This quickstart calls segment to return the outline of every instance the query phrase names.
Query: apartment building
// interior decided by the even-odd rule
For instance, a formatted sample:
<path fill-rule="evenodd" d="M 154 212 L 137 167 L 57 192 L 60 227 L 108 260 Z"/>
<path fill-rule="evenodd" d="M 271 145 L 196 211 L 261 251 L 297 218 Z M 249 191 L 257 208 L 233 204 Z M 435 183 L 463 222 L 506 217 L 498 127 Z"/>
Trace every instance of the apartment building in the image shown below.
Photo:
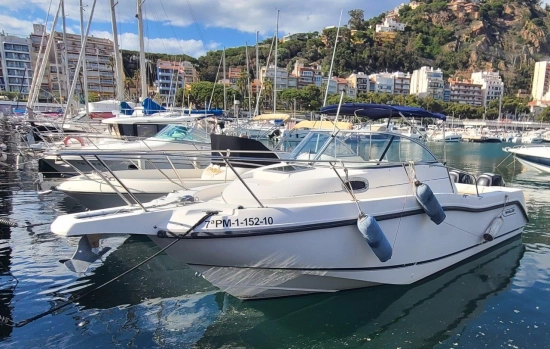
<path fill-rule="evenodd" d="M 320 87 L 322 83 L 322 74 L 320 66 L 316 65 L 306 66 L 304 61 L 299 60 L 295 62 L 293 70 L 290 76 L 297 77 L 297 88 L 302 88 L 308 85 L 315 85 Z"/>
<path fill-rule="evenodd" d="M 439 100 L 443 100 L 444 94 L 444 85 L 443 74 L 440 69 L 435 69 L 431 67 L 424 66 L 419 69 L 413 71 L 411 78 L 410 93 L 422 97 L 431 97 Z"/>
<path fill-rule="evenodd" d="M 499 72 L 490 72 L 483 71 L 479 72 L 475 72 L 471 74 L 471 79 L 473 83 L 482 85 L 483 97 L 483 101 L 482 105 L 485 106 L 492 100 L 499 99 L 503 96 L 504 92 L 504 84 L 500 76 Z"/>
<path fill-rule="evenodd" d="M 549 91 L 550 83 L 550 60 L 544 61 L 536 62 L 534 71 L 532 87 L 531 95 L 534 100 L 545 100 L 546 96 Z"/>
<path fill-rule="evenodd" d="M 406 95 L 410 94 L 411 73 L 397 72 L 393 72 L 392 75 L 394 79 L 394 83 L 393 94 L 398 95 Z"/>
<path fill-rule="evenodd" d="M 179 61 L 181 62 L 172 61 L 158 60 L 156 66 L 157 76 L 157 80 L 155 84 L 156 90 L 155 92 L 160 95 L 163 100 L 167 105 L 171 104 L 175 95 L 177 90 L 185 87 L 185 86 L 198 81 L 198 76 L 195 67 L 189 61 Z"/>
<path fill-rule="evenodd" d="M 481 107 L 483 104 L 483 94 L 482 85 L 473 83 L 472 80 L 460 80 L 457 78 L 449 78 L 450 98 L 450 102 L 455 103 L 469 104 L 474 107 Z"/>
<path fill-rule="evenodd" d="M 369 76 L 362 72 L 357 72 L 359 73 L 354 73 L 349 76 L 346 80 L 348 81 L 348 85 L 356 90 L 358 94 L 363 93 L 374 92 L 375 88 L 374 83 L 370 80 Z"/>
<path fill-rule="evenodd" d="M 23 97 L 27 97 L 28 95 L 33 73 L 31 65 L 30 46 L 30 40 L 26 38 L 0 33 L 0 91 L 20 93 Z"/>
<path fill-rule="evenodd" d="M 68 88 L 72 83 L 73 79 L 77 78 L 76 89 L 76 94 L 83 99 L 83 89 L 84 79 L 82 73 L 74 74 L 82 46 L 80 34 L 66 34 L 66 40 L 63 42 L 63 34 L 55 31 L 54 36 L 55 42 L 48 58 L 45 72 L 40 82 L 40 89 L 39 100 L 49 100 L 53 97 L 65 99 L 68 95 Z M 86 72 L 88 91 L 96 94 L 100 100 L 115 98 L 115 78 L 114 55 L 114 43 L 108 39 L 89 36 L 86 40 L 85 56 Z M 33 33 L 29 36 L 32 44 L 31 56 L 34 66 L 41 61 L 45 47 L 50 35 L 42 24 L 33 24 Z M 34 70 L 39 68 L 32 66 Z M 65 71 L 66 65 L 69 71 Z M 67 55 L 63 54 L 66 49 Z"/>
<path fill-rule="evenodd" d="M 277 67 L 276 72 L 275 71 L 275 65 L 270 65 L 269 67 L 263 66 L 260 71 L 260 79 L 262 84 L 265 84 L 265 81 L 272 81 L 275 88 L 275 82 L 277 91 L 283 90 L 288 88 L 288 74 L 286 68 L 281 67 Z M 275 78 L 275 72 L 277 76 L 275 80 Z"/>
<path fill-rule="evenodd" d="M 328 85 L 328 94 L 341 94 L 342 91 L 345 91 L 348 96 L 352 97 L 357 95 L 357 90 L 348 84 L 347 79 L 341 78 L 335 76 L 330 79 L 326 78 L 327 77 L 323 78 L 323 83 Z"/>
<path fill-rule="evenodd" d="M 393 74 L 385 72 L 387 73 L 381 73 L 373 74 L 369 75 L 369 78 L 374 87 L 374 90 L 371 89 L 372 92 L 394 94 L 394 78 Z"/>

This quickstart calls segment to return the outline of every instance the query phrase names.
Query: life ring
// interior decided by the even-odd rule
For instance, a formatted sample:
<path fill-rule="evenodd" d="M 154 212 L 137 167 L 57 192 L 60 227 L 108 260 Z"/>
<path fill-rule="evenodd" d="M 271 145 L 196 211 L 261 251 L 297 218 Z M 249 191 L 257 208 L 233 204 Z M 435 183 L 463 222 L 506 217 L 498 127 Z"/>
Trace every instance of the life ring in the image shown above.
<path fill-rule="evenodd" d="M 67 147 L 68 147 L 71 139 L 75 139 L 79 142 L 81 146 L 85 146 L 85 142 L 83 138 L 82 137 L 74 136 L 68 136 L 64 138 L 63 142 L 66 148 Z"/>

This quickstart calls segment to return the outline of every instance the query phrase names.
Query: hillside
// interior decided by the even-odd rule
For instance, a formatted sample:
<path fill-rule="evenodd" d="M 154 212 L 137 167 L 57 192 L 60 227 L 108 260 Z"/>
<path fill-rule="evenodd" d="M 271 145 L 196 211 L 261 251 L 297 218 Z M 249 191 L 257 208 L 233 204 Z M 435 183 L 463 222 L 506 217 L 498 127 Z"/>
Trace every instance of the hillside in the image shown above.
<path fill-rule="evenodd" d="M 441 68 L 448 77 L 458 72 L 470 72 L 476 70 L 499 70 L 504 79 L 507 95 L 513 95 L 520 89 L 530 89 L 535 61 L 550 55 L 550 40 L 548 36 L 550 25 L 549 9 L 540 7 L 537 0 L 481 0 L 475 13 L 462 13 L 449 8 L 449 0 L 418 0 L 416 9 L 407 5 L 400 9 L 397 20 L 407 25 L 405 31 L 399 32 L 393 41 L 375 40 L 375 25 L 383 21 L 385 14 L 369 19 L 363 19 L 363 10 L 358 9 L 349 11 L 351 17 L 346 29 L 341 30 L 333 69 L 334 75 L 345 77 L 353 72 L 411 71 L 425 65 Z M 332 54 L 336 28 L 307 34 L 307 39 L 291 40 L 279 45 L 279 65 L 290 70 L 296 60 L 301 59 L 309 63 L 320 63 L 324 72 L 328 71 Z M 214 81 L 222 53 L 219 49 L 197 59 L 187 57 L 197 67 L 201 80 Z M 245 46 L 225 50 L 227 66 L 246 67 Z M 260 44 L 259 56 L 260 64 L 265 64 L 271 48 L 271 38 Z M 127 58 L 137 53 L 130 51 L 124 51 L 126 75 L 132 77 L 136 68 L 135 62 Z M 250 59 L 250 74 L 254 77 L 255 49 L 251 46 L 248 51 Z M 169 59 L 168 55 L 162 56 Z"/>

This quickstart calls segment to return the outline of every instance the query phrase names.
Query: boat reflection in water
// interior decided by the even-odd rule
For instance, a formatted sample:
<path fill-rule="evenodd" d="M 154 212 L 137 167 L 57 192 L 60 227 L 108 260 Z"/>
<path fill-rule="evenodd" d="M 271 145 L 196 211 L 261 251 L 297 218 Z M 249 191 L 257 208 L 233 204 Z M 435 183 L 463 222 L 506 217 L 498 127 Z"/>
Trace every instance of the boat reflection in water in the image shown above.
<path fill-rule="evenodd" d="M 102 288 L 83 298 L 78 303 L 85 309 L 107 309 L 123 305 L 128 306 L 137 305 L 146 300 L 155 299 L 163 299 L 218 290 L 201 278 L 196 277 L 194 272 L 184 264 L 176 261 L 165 254 L 161 254 L 123 278 L 117 281 L 111 286 Z M 75 284 L 88 285 L 90 289 L 101 285 L 122 274 L 159 250 L 157 246 L 148 238 L 141 236 L 131 236 L 105 258 L 104 262 L 94 270 L 92 274 L 81 277 Z M 81 290 L 78 294 L 85 292 Z"/>
<path fill-rule="evenodd" d="M 242 303 L 231 297 L 220 293 L 217 296 L 223 311 L 197 344 L 202 347 L 240 346 L 249 347 L 265 347 L 274 342 L 280 347 L 291 347 L 299 342 L 305 347 L 320 345 L 326 346 L 365 345 L 372 347 L 432 347 L 452 336 L 454 331 L 466 325 L 468 321 L 481 313 L 486 300 L 509 287 L 525 251 L 520 238 L 516 237 L 493 248 L 475 259 L 471 259 L 412 286 L 383 286 L 343 292 L 332 295 L 317 295 Z"/>

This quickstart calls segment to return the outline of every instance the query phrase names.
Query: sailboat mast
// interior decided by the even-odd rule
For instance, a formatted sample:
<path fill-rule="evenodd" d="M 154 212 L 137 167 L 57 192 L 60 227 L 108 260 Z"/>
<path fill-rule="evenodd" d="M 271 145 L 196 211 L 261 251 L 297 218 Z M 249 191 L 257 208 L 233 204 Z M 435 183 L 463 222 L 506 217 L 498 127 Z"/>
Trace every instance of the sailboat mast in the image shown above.
<path fill-rule="evenodd" d="M 90 16 L 88 21 L 86 30 L 84 38 L 84 43 L 83 41 L 80 49 L 79 58 L 75 70 L 75 76 L 82 66 L 82 62 L 85 58 L 85 48 L 87 40 L 88 35 L 93 17 L 95 7 L 97 0 L 93 0 L 92 6 L 90 12 Z M 74 78 L 68 93 L 68 101 L 71 101 L 74 95 L 77 80 L 78 79 Z M 66 108 L 64 114 L 61 126 L 62 128 L 68 114 L 68 108 Z"/>
<path fill-rule="evenodd" d="M 60 3 L 52 24 L 52 27 L 41 62 L 39 69 L 33 77 L 37 79 L 32 81 L 32 85 L 34 88 L 29 91 L 29 95 L 27 105 L 27 109 L 31 114 L 35 101 L 38 99 L 40 91 L 40 82 L 43 78 L 46 67 L 48 63 L 52 44 L 53 44 L 55 35 L 55 27 L 56 27 L 61 4 Z"/>
<path fill-rule="evenodd" d="M 276 111 L 277 99 L 277 77 L 278 51 L 278 36 L 279 16 L 280 10 L 277 10 L 276 32 L 275 35 L 275 51 L 274 56 L 275 54 L 274 61 L 274 73 L 273 92 L 274 96 L 273 97 L 273 113 L 277 112 Z"/>
<path fill-rule="evenodd" d="M 118 35 L 116 19 L 115 8 L 115 4 L 114 0 L 110 0 L 112 28 L 113 37 L 114 55 L 115 70 L 116 88 L 115 99 L 124 100 L 124 93 L 122 61 L 121 53 L 120 53 L 118 41 Z"/>
<path fill-rule="evenodd" d="M 84 56 L 82 64 L 83 84 L 84 84 L 83 88 L 84 94 L 84 100 L 86 115 L 89 116 L 89 104 L 88 106 L 89 97 L 88 90 L 87 71 L 85 42 L 86 42 L 85 38 L 84 27 L 83 5 L 82 0 L 80 0 L 80 18 L 81 40 L 81 44 L 84 49 Z"/>
<path fill-rule="evenodd" d="M 248 114 L 250 117 L 251 107 L 251 91 L 250 76 L 249 72 L 250 72 L 249 62 L 248 45 L 246 41 L 245 43 L 246 66 L 247 84 L 247 88 L 246 90 L 248 94 L 248 110 L 249 114 Z"/>
<path fill-rule="evenodd" d="M 66 24 L 65 13 L 64 0 L 61 0 L 62 25 L 62 29 L 63 51 L 63 66 L 65 74 L 66 94 L 68 95 L 70 87 L 69 77 L 70 77 L 68 65 L 68 60 L 66 38 Z M 67 105 L 66 108 L 70 108 L 72 105 L 72 101 L 66 101 Z"/>
<path fill-rule="evenodd" d="M 341 10 L 340 16 L 337 29 L 332 58 L 328 76 L 325 94 L 323 102 L 323 108 L 326 104 L 330 83 L 332 77 L 333 65 L 336 51 L 339 34 L 340 29 L 343 10 Z"/>
<path fill-rule="evenodd" d="M 147 96 L 147 92 L 146 69 L 146 64 L 144 46 L 143 20 L 142 15 L 142 0 L 136 0 L 137 6 L 138 31 L 140 50 L 140 69 L 141 91 L 141 100 L 144 100 Z"/>
<path fill-rule="evenodd" d="M 223 84 L 223 99 L 224 97 L 223 105 L 224 113 L 227 109 L 226 104 L 227 97 L 226 84 L 226 73 L 225 46 L 223 49 L 223 57 L 222 55 L 223 63 L 223 76 L 222 80 Z"/>
<path fill-rule="evenodd" d="M 256 74 L 255 78 L 259 80 L 258 81 L 260 80 L 260 71 L 259 52 L 259 43 L 258 39 L 259 31 L 256 31 L 256 70 Z"/>

